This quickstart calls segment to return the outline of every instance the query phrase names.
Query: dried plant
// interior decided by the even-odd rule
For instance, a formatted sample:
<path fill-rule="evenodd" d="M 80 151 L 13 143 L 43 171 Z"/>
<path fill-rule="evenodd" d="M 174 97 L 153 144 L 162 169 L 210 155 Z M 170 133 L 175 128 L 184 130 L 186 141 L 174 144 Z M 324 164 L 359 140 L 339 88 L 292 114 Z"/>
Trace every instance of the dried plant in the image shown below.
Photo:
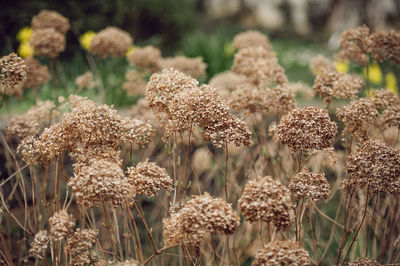
<path fill-rule="evenodd" d="M 23 59 L 19 57 L 14 53 L 9 54 L 0 58 L 0 79 L 2 87 L 3 92 L 1 93 L 6 93 L 11 94 L 17 97 L 21 97 L 21 89 L 18 87 L 25 81 L 27 74 L 27 68 L 25 64 Z"/>
<path fill-rule="evenodd" d="M 311 265 L 311 260 L 308 252 L 297 243 L 290 241 L 274 241 L 267 244 L 257 252 L 255 260 L 252 265 L 256 266 L 273 265 L 298 265 L 300 266 Z"/>
<path fill-rule="evenodd" d="M 382 265 L 378 263 L 375 259 L 371 258 L 359 258 L 354 261 L 348 263 L 348 266 L 379 266 Z"/>
<path fill-rule="evenodd" d="M 252 30 L 251 30 L 244 32 L 240 33 L 235 36 L 233 41 L 233 45 L 235 49 L 239 50 L 244 48 L 261 46 L 268 50 L 270 49 L 270 43 L 268 37 L 260 32 Z"/>
<path fill-rule="evenodd" d="M 184 73 L 194 78 L 202 78 L 206 76 L 206 72 L 207 64 L 205 64 L 202 57 L 191 58 L 183 56 L 175 56 L 177 57 L 165 58 L 161 61 L 161 65 L 163 69 L 165 69 L 174 68 L 174 69 Z"/>
<path fill-rule="evenodd" d="M 128 61 L 132 64 L 136 65 L 137 67 L 145 70 L 149 72 L 149 73 L 153 73 L 158 72 L 161 68 L 161 63 L 162 59 L 161 52 L 159 49 L 152 46 L 146 46 L 142 48 L 136 48 L 130 53 L 128 57 Z"/>
<path fill-rule="evenodd" d="M 364 26 L 353 29 L 350 29 L 343 32 L 341 36 L 340 43 L 342 50 L 341 49 L 337 55 L 337 59 L 344 61 L 350 61 L 355 62 L 363 66 L 367 65 L 369 60 L 367 53 L 369 49 L 370 44 L 369 37 L 370 31 L 368 27 L 364 25 Z"/>
<path fill-rule="evenodd" d="M 113 56 L 118 57 L 124 56 L 126 52 L 132 44 L 133 40 L 129 33 L 123 30 L 116 27 L 110 27 L 110 26 L 97 33 L 95 37 L 91 41 L 89 51 L 94 54 L 98 54 L 102 57 L 105 58 L 109 56 Z"/>
<path fill-rule="evenodd" d="M 370 192 L 380 192 L 391 193 L 397 195 L 400 191 L 400 151 L 389 147 L 379 139 L 370 139 L 364 143 L 358 150 L 351 153 L 347 158 L 346 165 L 347 177 L 343 182 L 342 188 L 347 191 L 351 191 L 357 183 L 361 187 Z"/>
<path fill-rule="evenodd" d="M 80 89 L 78 90 L 88 89 L 92 89 L 95 85 L 95 83 L 93 79 L 93 73 L 89 71 L 83 74 L 78 76 L 75 81 L 76 86 Z"/>
<path fill-rule="evenodd" d="M 56 11 L 46 10 L 42 10 L 39 14 L 33 17 L 31 23 L 32 28 L 34 31 L 42 29 L 51 28 L 55 29 L 55 30 L 64 35 L 70 29 L 70 25 L 69 20 L 57 12 Z"/>
<path fill-rule="evenodd" d="M 26 88 L 36 88 L 45 84 L 50 80 L 50 77 L 47 66 L 39 64 L 41 63 L 32 57 L 30 57 L 26 59 L 25 58 L 24 62 L 27 67 L 27 73 L 25 82 L 23 83 L 23 87 Z"/>
<path fill-rule="evenodd" d="M 278 231 L 283 230 L 288 230 L 289 227 L 294 218 L 294 207 L 291 200 L 291 195 L 289 190 L 279 182 L 274 180 L 269 175 L 264 177 L 260 177 L 254 180 L 249 181 L 245 186 L 242 194 L 238 202 L 239 207 L 241 212 L 248 221 L 253 222 L 261 222 L 272 223 Z"/>
<path fill-rule="evenodd" d="M 35 55 L 40 56 L 46 57 L 53 58 L 57 57 L 61 52 L 65 50 L 66 44 L 65 35 L 64 35 L 53 28 L 41 28 L 33 32 L 30 44 L 33 47 Z"/>
<path fill-rule="evenodd" d="M 308 107 L 302 108 L 298 107 L 287 114 L 288 115 L 283 116 L 279 124 L 278 123 L 276 134 L 280 143 L 286 144 L 291 152 L 295 152 L 303 150 L 321 150 L 332 147 L 334 141 L 337 134 L 337 124 L 331 120 L 326 110 L 316 107 Z"/>
<path fill-rule="evenodd" d="M 336 70 L 334 65 L 331 61 L 331 60 L 326 57 L 322 55 L 317 55 L 311 59 L 309 66 L 312 73 L 317 76 L 318 75 L 322 74 L 322 72 L 326 71 L 329 73 Z"/>
<path fill-rule="evenodd" d="M 72 215 L 67 213 L 68 212 L 64 209 L 53 214 L 53 216 L 49 218 L 50 232 L 50 239 L 53 241 L 58 241 L 64 239 L 74 231 L 75 222 L 73 217 Z"/>
<path fill-rule="evenodd" d="M 33 242 L 31 243 L 31 247 L 29 251 L 29 254 L 34 257 L 42 259 L 45 258 L 45 255 L 49 240 L 49 236 L 47 232 L 48 231 L 42 230 L 35 234 Z"/>
<path fill-rule="evenodd" d="M 126 73 L 125 77 L 127 80 L 123 85 L 123 87 L 128 94 L 129 95 L 138 95 L 145 94 L 146 90 L 146 81 L 144 75 L 136 70 L 131 70 Z"/>
<path fill-rule="evenodd" d="M 302 171 L 293 176 L 288 185 L 288 187 L 292 194 L 298 199 L 309 198 L 316 202 L 321 201 L 327 201 L 329 197 L 330 193 L 330 186 L 326 178 L 324 173 L 312 173 L 307 169 L 303 169 Z"/>
<path fill-rule="evenodd" d="M 96 240 L 98 234 L 98 230 L 88 229 L 84 229 L 82 230 L 78 228 L 75 232 L 68 237 L 67 241 L 68 245 L 67 246 L 68 254 L 70 257 L 70 264 L 75 265 L 82 265 L 87 264 L 91 262 L 91 256 L 89 252 Z"/>

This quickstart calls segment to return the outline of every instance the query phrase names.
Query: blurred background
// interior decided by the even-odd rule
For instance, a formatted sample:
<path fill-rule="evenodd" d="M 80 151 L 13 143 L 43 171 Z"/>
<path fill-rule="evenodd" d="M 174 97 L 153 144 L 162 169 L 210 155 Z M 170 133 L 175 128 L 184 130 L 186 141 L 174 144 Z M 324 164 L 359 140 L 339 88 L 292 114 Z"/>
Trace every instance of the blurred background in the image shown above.
<path fill-rule="evenodd" d="M 67 1 L 31 0 L 20 0 L 16 1 L 2 0 L 0 11 L 0 33 L 1 37 L 0 47 L 1 55 L 5 55 L 13 51 L 18 51 L 20 44 L 17 38 L 18 32 L 25 27 L 30 26 L 31 18 L 44 9 L 56 10 L 71 21 L 71 29 L 67 34 L 67 48 L 59 57 L 67 80 L 71 80 L 88 70 L 88 65 L 85 59 L 85 52 L 80 45 L 79 38 L 87 31 L 97 32 L 109 25 L 119 27 L 129 32 L 133 37 L 135 46 L 153 45 L 161 49 L 163 56 L 184 55 L 190 57 L 202 56 L 208 66 L 206 81 L 210 80 L 215 74 L 230 69 L 234 54 L 232 40 L 235 34 L 247 29 L 256 29 L 267 34 L 290 81 L 294 82 L 301 81 L 312 85 L 314 78 L 308 67 L 310 59 L 319 53 L 330 56 L 338 49 L 340 35 L 344 30 L 365 24 L 372 29 L 400 29 L 400 0 L 228 0 L 101 0 L 91 1 L 71 0 Z M 117 106 L 132 104 L 131 100 L 125 101 L 123 96 L 120 101 L 114 102 Z M 107 63 L 103 72 L 114 67 L 116 63 Z M 127 63 L 121 61 L 117 64 Z"/>

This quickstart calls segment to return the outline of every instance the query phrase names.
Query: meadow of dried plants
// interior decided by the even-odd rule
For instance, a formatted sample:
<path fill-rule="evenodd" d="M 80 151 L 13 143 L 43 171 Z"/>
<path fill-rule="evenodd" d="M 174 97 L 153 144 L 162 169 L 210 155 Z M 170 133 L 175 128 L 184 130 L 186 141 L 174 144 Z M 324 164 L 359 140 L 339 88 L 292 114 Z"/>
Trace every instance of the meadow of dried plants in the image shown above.
<path fill-rule="evenodd" d="M 67 47 L 65 35 L 70 28 L 69 20 L 57 12 L 45 10 L 32 18 L 30 43 L 35 55 L 23 59 L 13 52 L 0 58 L 1 105 L 13 97 L 21 97 L 24 90 L 32 90 L 37 103 L 25 113 L 9 117 L 0 132 L 2 169 L 0 184 L 0 264 L 7 265 L 400 265 L 400 152 L 399 147 L 400 119 L 400 98 L 396 90 L 370 88 L 369 66 L 383 64 L 398 72 L 400 60 L 400 32 L 360 27 L 344 31 L 340 40 L 340 50 L 331 58 L 320 55 L 310 61 L 310 70 L 316 76 L 313 86 L 289 82 L 267 36 L 255 30 L 241 32 L 231 41 L 236 53 L 230 71 L 217 74 L 204 84 L 207 66 L 202 58 L 164 57 L 158 48 L 151 46 L 131 48 L 133 39 L 127 31 L 111 26 L 91 36 L 86 56 L 90 71 L 76 78 L 76 94 L 44 101 L 40 97 L 41 86 L 51 81 L 57 94 L 61 72 L 52 70 L 59 55 Z M 82 90 L 95 90 L 101 100 L 106 97 L 108 88 L 102 82 L 96 65 L 116 57 L 126 57 L 131 66 L 125 77 L 124 90 L 138 99 L 128 112 L 119 112 L 114 106 L 80 96 Z M 337 70 L 334 62 L 347 62 L 351 69 L 345 73 Z M 366 77 L 356 70 L 366 68 Z"/>

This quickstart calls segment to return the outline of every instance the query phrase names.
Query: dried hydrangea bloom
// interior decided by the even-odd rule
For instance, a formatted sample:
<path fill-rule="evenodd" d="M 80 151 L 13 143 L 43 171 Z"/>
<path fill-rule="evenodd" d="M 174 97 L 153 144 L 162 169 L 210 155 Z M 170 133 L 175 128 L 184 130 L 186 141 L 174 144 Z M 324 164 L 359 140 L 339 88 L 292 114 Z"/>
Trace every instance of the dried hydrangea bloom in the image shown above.
<path fill-rule="evenodd" d="M 358 150 L 351 153 L 347 158 L 346 166 L 347 176 L 343 183 L 343 188 L 349 191 L 357 184 L 371 192 L 384 192 L 398 195 L 400 192 L 400 151 L 389 147 L 382 141 L 378 139 L 368 139 Z"/>
<path fill-rule="evenodd" d="M 98 54 L 104 58 L 108 56 L 114 56 L 119 57 L 124 56 L 126 52 L 132 44 L 133 40 L 129 33 L 116 27 L 111 27 L 109 26 L 96 34 L 91 41 L 89 51 L 94 54 Z"/>
<path fill-rule="evenodd" d="M 127 80 L 123 85 L 124 90 L 126 91 L 128 95 L 132 95 L 133 96 L 138 95 L 145 94 L 146 91 L 146 87 L 147 83 L 143 74 L 140 73 L 136 70 L 131 70 L 126 73 L 125 77 Z"/>
<path fill-rule="evenodd" d="M 146 87 L 146 98 L 150 107 L 151 107 L 156 116 L 160 119 L 161 124 L 164 125 L 166 121 L 161 118 L 161 114 L 165 113 L 168 117 L 170 114 L 168 104 L 174 97 L 176 93 L 180 92 L 180 91 L 197 89 L 198 81 L 188 76 L 183 73 L 173 69 L 165 69 L 160 73 L 156 73 L 152 75 Z"/>
<path fill-rule="evenodd" d="M 50 117 L 51 111 L 55 106 L 52 101 L 47 101 L 43 102 L 39 101 L 36 105 L 30 108 L 26 114 L 13 117 L 6 125 L 6 132 L 8 136 L 14 135 L 18 135 L 19 138 L 23 139 L 30 136 L 34 136 L 38 134 L 40 130 L 40 123 L 48 121 Z"/>
<path fill-rule="evenodd" d="M 49 218 L 50 232 L 50 236 L 52 241 L 58 241 L 64 239 L 74 231 L 75 222 L 72 214 L 68 214 L 66 210 L 64 209 L 53 214 L 53 216 Z"/>
<path fill-rule="evenodd" d="M 133 144 L 134 143 L 138 145 L 143 146 L 147 144 L 151 141 L 151 138 L 155 135 L 155 131 L 152 126 L 148 122 L 144 122 L 136 119 L 132 119 L 124 118 L 121 121 L 121 141 L 124 142 Z"/>
<path fill-rule="evenodd" d="M 163 220 L 164 236 L 164 242 L 166 246 L 181 244 L 188 242 L 199 243 L 204 237 L 208 233 L 216 232 L 226 234 L 232 234 L 240 226 L 240 217 L 232 208 L 231 204 L 225 202 L 223 199 L 211 197 L 207 192 L 202 195 L 192 196 L 192 199 L 185 203 L 183 207 L 177 212 L 172 212 L 171 217 L 167 218 Z"/>
<path fill-rule="evenodd" d="M 209 84 L 212 87 L 218 89 L 219 94 L 225 98 L 223 99 L 229 99 L 230 93 L 234 91 L 239 86 L 248 83 L 248 81 L 246 77 L 242 75 L 236 74 L 231 71 L 227 71 L 220 73 L 216 74 L 213 78 L 210 79 Z"/>
<path fill-rule="evenodd" d="M 392 106 L 395 106 L 400 105 L 400 99 L 396 94 L 391 91 L 387 89 L 380 89 L 378 90 L 374 90 L 372 95 L 371 96 L 372 101 L 375 105 L 376 109 L 380 110 L 388 108 Z"/>
<path fill-rule="evenodd" d="M 128 58 L 127 58 L 130 63 L 135 65 L 139 68 L 145 69 L 146 70 L 150 73 L 154 73 L 159 71 L 161 67 L 161 59 L 162 61 L 161 51 L 157 48 L 154 47 L 150 45 L 149 45 L 142 48 L 136 48 L 129 54 Z"/>
<path fill-rule="evenodd" d="M 242 195 L 238 201 L 238 205 L 241 212 L 248 221 L 253 222 L 262 222 L 271 223 L 276 227 L 278 231 L 283 230 L 287 230 L 294 217 L 294 207 L 291 199 L 291 195 L 289 190 L 279 182 L 274 180 L 269 175 L 264 177 L 260 177 L 254 180 L 249 181 L 245 186 Z"/>
<path fill-rule="evenodd" d="M 90 250 L 95 243 L 98 235 L 98 230 L 88 229 L 82 229 L 78 228 L 75 232 L 68 237 L 67 242 L 67 252 L 70 259 L 70 265 L 84 265 L 90 263 L 91 259 Z"/>
<path fill-rule="evenodd" d="M 100 206 L 103 202 L 110 201 L 115 207 L 123 203 L 128 199 L 133 196 L 133 188 L 125 176 L 120 164 L 107 160 L 94 158 L 89 160 L 89 164 L 75 167 L 74 176 L 69 179 L 68 184 L 72 189 L 78 203 L 86 207 Z"/>
<path fill-rule="evenodd" d="M 339 120 L 343 122 L 345 126 L 343 133 L 353 134 L 356 137 L 362 140 L 367 139 L 367 133 L 368 129 L 376 125 L 377 125 L 379 114 L 374 104 L 370 99 L 361 98 L 353 101 L 349 104 L 337 109 L 336 114 Z"/>
<path fill-rule="evenodd" d="M 45 257 L 45 253 L 48 245 L 49 240 L 49 236 L 47 232 L 48 231 L 43 230 L 41 231 L 40 231 L 35 234 L 33 242 L 31 243 L 31 247 L 29 250 L 29 254 L 34 257 L 42 259 Z"/>
<path fill-rule="evenodd" d="M 16 90 L 16 96 L 22 93 L 19 90 L 18 86 L 22 84 L 25 80 L 27 75 L 27 68 L 22 58 L 18 57 L 18 54 L 12 53 L 4 57 L 0 58 L 0 81 L 2 86 L 6 93 L 11 93 Z"/>
<path fill-rule="evenodd" d="M 391 106 L 384 110 L 381 115 L 381 125 L 385 128 L 395 127 L 400 128 L 400 104 L 398 105 Z"/>
<path fill-rule="evenodd" d="M 172 180 L 165 169 L 160 167 L 156 164 L 152 162 L 148 162 L 148 158 L 145 162 L 139 162 L 136 167 L 130 167 L 126 170 L 129 177 L 129 181 L 133 187 L 135 194 L 144 194 L 149 197 L 153 197 L 157 194 L 159 190 L 164 189 L 171 191 L 172 189 Z"/>
<path fill-rule="evenodd" d="M 311 265 L 311 260 L 308 252 L 297 243 L 292 241 L 274 241 L 267 244 L 262 248 L 258 250 L 256 255 L 255 260 L 252 265 L 255 266 L 264 266 L 269 265 L 273 266 L 286 265 L 293 265 L 302 266 Z"/>
<path fill-rule="evenodd" d="M 234 61 L 232 68 L 231 68 L 234 73 L 240 74 L 248 77 L 251 82 L 258 86 L 268 86 L 272 82 L 273 82 L 279 85 L 285 85 L 287 82 L 287 78 L 282 67 L 279 65 L 277 57 L 272 53 L 261 46 L 256 47 L 250 47 L 241 49 L 238 53 L 235 54 Z"/>
<path fill-rule="evenodd" d="M 234 37 L 233 44 L 234 48 L 238 50 L 245 48 L 261 46 L 268 50 L 270 49 L 270 43 L 268 37 L 264 34 L 258 31 L 250 30 L 238 34 Z"/>
<path fill-rule="evenodd" d="M 363 85 L 363 79 L 356 75 L 351 75 L 340 73 L 335 70 L 323 70 L 316 78 L 314 82 L 313 88 L 314 92 L 324 98 L 325 101 L 331 101 L 331 97 L 340 98 L 355 98 L 359 90 Z"/>
<path fill-rule="evenodd" d="M 311 59 L 309 66 L 311 71 L 314 75 L 318 75 L 320 74 L 324 71 L 334 71 L 335 69 L 335 67 L 331 61 L 331 60 L 326 57 L 322 55 L 317 55 Z"/>
<path fill-rule="evenodd" d="M 88 71 L 83 74 L 78 76 L 75 80 L 75 83 L 79 90 L 88 89 L 90 89 L 94 87 L 95 85 L 95 83 L 93 79 L 93 73 L 90 71 Z"/>
<path fill-rule="evenodd" d="M 348 266 L 379 266 L 382 265 L 378 263 L 375 259 L 371 258 L 359 258 L 352 262 L 350 262 L 349 261 Z"/>
<path fill-rule="evenodd" d="M 50 80 L 50 77 L 47 66 L 39 64 L 41 63 L 32 57 L 30 57 L 24 60 L 25 64 L 27 67 L 27 73 L 25 82 L 23 84 L 23 88 L 36 88 L 45 84 Z"/>
<path fill-rule="evenodd" d="M 269 89 L 268 88 L 265 92 L 264 99 L 264 104 L 268 112 L 272 111 L 276 112 L 280 115 L 284 115 L 295 108 L 296 106 L 295 94 L 293 90 L 289 87 L 284 87 L 278 86 L 277 88 Z"/>
<path fill-rule="evenodd" d="M 330 186 L 326 178 L 324 173 L 313 173 L 308 170 L 307 168 L 300 172 L 293 176 L 288 185 L 288 187 L 291 192 L 297 199 L 306 198 L 311 198 L 314 202 L 323 201 L 327 201 L 330 193 Z"/>
<path fill-rule="evenodd" d="M 239 112 L 252 113 L 258 113 L 265 112 L 265 108 L 269 107 L 264 102 L 266 98 L 265 95 L 265 89 L 255 86 L 251 84 L 238 85 L 236 90 L 233 91 L 230 98 L 229 105 L 233 111 Z"/>
<path fill-rule="evenodd" d="M 276 134 L 280 143 L 287 144 L 290 151 L 295 152 L 303 150 L 322 150 L 330 147 L 333 145 L 337 131 L 337 124 L 331 120 L 326 110 L 316 107 L 310 107 L 312 106 L 303 108 L 299 107 L 293 110 L 283 117 L 277 127 Z"/>
<path fill-rule="evenodd" d="M 47 10 L 42 10 L 40 13 L 32 18 L 31 25 L 33 31 L 41 29 L 49 28 L 53 28 L 54 29 L 62 34 L 65 34 L 70 28 L 70 24 L 68 19 L 59 13 L 55 11 Z"/>
<path fill-rule="evenodd" d="M 374 61 L 381 62 L 388 60 L 392 61 L 393 63 L 400 64 L 400 31 L 389 31 L 377 30 L 370 35 L 369 39 L 370 43 L 369 51 Z"/>
<path fill-rule="evenodd" d="M 353 29 L 350 29 L 343 32 L 341 36 L 340 43 L 342 49 L 337 55 L 337 59 L 345 61 L 350 61 L 355 62 L 363 66 L 367 65 L 369 60 L 367 53 L 369 49 L 370 44 L 369 37 L 370 31 L 368 27 L 364 25 L 364 26 Z"/>
<path fill-rule="evenodd" d="M 175 56 L 177 57 L 165 58 L 163 59 L 161 63 L 163 69 L 173 68 L 190 76 L 197 79 L 198 78 L 202 78 L 206 77 L 206 72 L 207 64 L 205 63 L 204 62 L 202 57 L 191 58 L 183 56 Z"/>
<path fill-rule="evenodd" d="M 205 130 L 202 133 L 204 141 L 211 141 L 215 147 L 220 148 L 229 143 L 233 143 L 237 146 L 243 145 L 248 147 L 252 142 L 251 137 L 252 133 L 246 123 L 240 118 L 230 113 L 229 107 L 223 99 L 217 92 L 215 89 L 207 85 L 202 85 L 199 90 L 200 94 L 197 107 L 199 125 Z"/>
<path fill-rule="evenodd" d="M 52 28 L 46 28 L 42 29 L 34 30 L 29 44 L 33 47 L 35 55 L 40 56 L 44 56 L 52 58 L 58 57 L 59 53 L 65 50 L 66 44 L 65 35 L 59 32 Z"/>

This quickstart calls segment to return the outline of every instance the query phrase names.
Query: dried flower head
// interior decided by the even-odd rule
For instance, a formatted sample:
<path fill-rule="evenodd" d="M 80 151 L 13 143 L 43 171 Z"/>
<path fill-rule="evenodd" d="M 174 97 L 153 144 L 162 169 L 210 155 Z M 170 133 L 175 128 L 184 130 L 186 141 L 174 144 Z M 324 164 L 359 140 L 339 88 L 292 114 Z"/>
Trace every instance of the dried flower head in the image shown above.
<path fill-rule="evenodd" d="M 45 254 L 48 244 L 49 240 L 49 236 L 47 232 L 48 231 L 43 230 L 41 231 L 40 231 L 35 234 L 33 242 L 31 243 L 31 247 L 29 250 L 29 254 L 34 257 L 42 259 L 45 258 Z"/>
<path fill-rule="evenodd" d="M 303 198 L 310 198 L 316 202 L 323 200 L 323 201 L 327 201 L 330 193 L 330 186 L 326 178 L 324 173 L 313 173 L 308 170 L 309 169 L 305 169 L 293 176 L 288 185 L 288 187 L 292 194 L 298 199 Z"/>
<path fill-rule="evenodd" d="M 380 110 L 395 106 L 400 105 L 400 99 L 396 94 L 391 91 L 387 89 L 380 89 L 378 90 L 374 90 L 372 95 L 371 96 L 371 100 L 372 100 L 374 104 L 376 109 Z"/>
<path fill-rule="evenodd" d="M 207 233 L 216 232 L 226 234 L 231 234 L 240 226 L 240 216 L 232 209 L 231 204 L 225 202 L 223 199 L 211 197 L 207 192 L 202 195 L 196 196 L 192 196 L 192 199 L 185 203 L 183 207 L 177 212 L 172 213 L 170 218 L 163 219 L 164 229 L 164 242 L 166 246 L 180 244 L 188 241 L 196 243 L 199 243 Z"/>
<path fill-rule="evenodd" d="M 257 252 L 255 260 L 252 265 L 255 266 L 264 266 L 269 265 L 273 266 L 286 265 L 295 265 L 302 266 L 311 265 L 311 260 L 308 252 L 297 243 L 290 241 L 274 241 L 267 244 Z"/>
<path fill-rule="evenodd" d="M 132 259 L 128 259 L 123 262 L 118 262 L 114 265 L 117 266 L 140 266 L 140 263 L 137 261 Z"/>
<path fill-rule="evenodd" d="M 165 169 L 160 167 L 152 162 L 148 162 L 148 158 L 145 162 L 139 162 L 136 167 L 132 167 L 128 168 L 127 173 L 129 176 L 129 181 L 132 185 L 134 190 L 135 190 L 135 194 L 144 194 L 150 197 L 155 196 L 160 189 L 172 190 L 172 180 Z"/>
<path fill-rule="evenodd" d="M 47 66 L 39 64 L 41 63 L 32 57 L 30 57 L 24 60 L 25 64 L 27 67 L 27 73 L 25 82 L 23 83 L 23 87 L 26 88 L 36 88 L 45 84 L 50 80 L 50 77 Z"/>
<path fill-rule="evenodd" d="M 398 194 L 400 191 L 400 151 L 389 147 L 382 141 L 378 139 L 368 139 L 358 150 L 351 153 L 347 158 L 346 167 L 347 165 L 347 178 L 343 182 L 343 188 L 349 191 L 357 184 L 371 192 L 384 192 L 394 194 Z"/>
<path fill-rule="evenodd" d="M 78 76 L 75 81 L 76 86 L 78 86 L 79 90 L 88 89 L 90 89 L 94 87 L 95 85 L 95 83 L 93 79 L 93 73 L 89 71 L 83 74 Z"/>
<path fill-rule="evenodd" d="M 78 228 L 75 232 L 68 237 L 67 242 L 67 251 L 70 258 L 70 264 L 73 265 L 77 264 L 78 265 L 84 265 L 90 263 L 92 259 L 90 254 L 90 250 L 95 243 L 98 235 L 98 230 L 88 229 L 82 229 Z"/>
<path fill-rule="evenodd" d="M 127 58 L 130 63 L 135 65 L 139 68 L 145 69 L 146 70 L 150 73 L 154 73 L 159 71 L 161 67 L 161 61 L 162 59 L 161 52 L 159 49 L 149 45 L 142 48 L 136 48 L 129 54 L 128 58 Z"/>
<path fill-rule="evenodd" d="M 325 101 L 331 101 L 331 97 L 340 98 L 355 98 L 359 90 L 363 84 L 363 80 L 360 76 L 354 75 L 342 74 L 335 70 L 323 70 L 316 78 L 314 82 L 313 88 L 314 92 L 324 98 Z"/>
<path fill-rule="evenodd" d="M 354 261 L 348 263 L 348 266 L 379 266 L 382 265 L 378 263 L 375 259 L 371 258 L 359 258 Z"/>
<path fill-rule="evenodd" d="M 199 125 L 205 130 L 202 133 L 204 141 L 211 141 L 215 147 L 219 148 L 228 143 L 233 143 L 237 146 L 243 145 L 248 147 L 252 142 L 251 137 L 252 133 L 246 123 L 240 118 L 230 113 L 229 108 L 227 104 L 214 88 L 207 85 L 202 85 L 199 89 L 200 94 L 198 98 L 198 103 L 197 107 Z"/>
<path fill-rule="evenodd" d="M 6 132 L 9 136 L 13 135 L 17 135 L 21 139 L 39 134 L 40 128 L 40 123 L 47 121 L 50 118 L 51 110 L 55 107 L 53 102 L 49 101 L 41 102 L 39 101 L 36 106 L 31 107 L 26 114 L 13 117 L 6 125 Z"/>
<path fill-rule="evenodd" d="M 291 199 L 291 195 L 289 190 L 279 182 L 274 180 L 269 176 L 265 176 L 250 181 L 245 185 L 243 193 L 238 202 L 239 207 L 241 212 L 248 221 L 253 222 L 262 221 L 260 222 L 272 223 L 278 230 L 287 230 L 294 217 L 293 205 Z"/>
<path fill-rule="evenodd" d="M 268 50 L 270 49 L 270 43 L 268 37 L 264 34 L 258 31 L 250 30 L 238 34 L 234 37 L 233 44 L 234 48 L 238 50 L 245 48 L 261 46 Z"/>
<path fill-rule="evenodd" d="M 378 62 L 382 62 L 386 60 L 390 60 L 394 63 L 399 64 L 400 62 L 400 32 L 396 31 L 389 31 L 377 30 L 370 35 L 369 39 L 370 43 L 369 51 L 373 59 Z"/>
<path fill-rule="evenodd" d="M 173 68 L 190 76 L 197 79 L 199 78 L 203 78 L 206 76 L 206 72 L 207 64 L 205 63 L 204 62 L 202 57 L 191 58 L 183 56 L 175 56 L 177 57 L 165 58 L 163 59 L 161 63 L 163 69 Z"/>
<path fill-rule="evenodd" d="M 89 164 L 85 165 L 76 165 L 74 172 L 74 176 L 69 179 L 68 185 L 71 186 L 78 203 L 87 207 L 98 206 L 103 202 L 110 201 L 113 205 L 117 206 L 123 203 L 131 197 L 133 196 L 133 188 L 125 176 L 120 164 L 107 160 L 94 158 L 89 160 Z"/>
<path fill-rule="evenodd" d="M 72 214 L 68 214 L 66 210 L 64 209 L 53 214 L 53 216 L 49 218 L 50 232 L 50 236 L 52 241 L 58 241 L 64 239 L 74 231 L 75 222 L 73 217 Z"/>
<path fill-rule="evenodd" d="M 326 110 L 316 107 L 307 107 L 303 108 L 299 107 L 294 109 L 282 118 L 277 127 L 277 135 L 279 143 L 287 144 L 290 151 L 295 152 L 302 150 L 322 150 L 330 147 L 333 145 L 337 131 L 337 124 L 331 120 Z"/>
<path fill-rule="evenodd" d="M 400 129 L 400 104 L 398 105 L 390 106 L 382 112 L 381 119 L 381 125 L 385 128 L 396 127 Z"/>
<path fill-rule="evenodd" d="M 45 28 L 39 29 L 34 31 L 31 38 L 30 43 L 34 50 L 35 55 L 40 56 L 46 56 L 52 58 L 54 58 L 58 56 L 60 52 L 64 51 L 66 44 L 65 35 L 64 35 L 53 28 Z"/>
<path fill-rule="evenodd" d="M 161 116 L 163 113 L 170 117 L 168 105 L 177 93 L 181 91 L 197 89 L 198 81 L 188 76 L 183 73 L 171 68 L 169 69 L 165 69 L 160 73 L 156 73 L 152 75 L 146 87 L 146 98 L 150 107 L 151 107 L 154 113 L 160 121 L 162 125 L 165 125 L 165 120 Z"/>
<path fill-rule="evenodd" d="M 143 98 L 138 100 L 136 104 L 131 107 L 131 113 L 130 117 L 133 118 L 137 118 L 141 120 L 142 121 L 146 121 L 154 128 L 159 128 L 160 126 L 157 118 L 152 111 L 146 99 L 147 98 Z"/>
<path fill-rule="evenodd" d="M 0 59 L 0 83 L 5 91 L 2 93 L 11 93 L 17 96 L 21 96 L 21 90 L 17 87 L 25 81 L 27 73 L 27 68 L 25 64 L 23 59 L 19 57 L 14 53 L 4 56 Z"/>
<path fill-rule="evenodd" d="M 238 53 L 235 54 L 234 61 L 232 68 L 232 72 L 246 76 L 253 83 L 258 86 L 268 86 L 272 82 L 273 82 L 279 85 L 285 85 L 287 82 L 287 78 L 282 67 L 279 65 L 277 57 L 271 52 L 267 50 L 261 46 L 251 47 L 241 49 Z"/>
<path fill-rule="evenodd" d="M 326 57 L 322 55 L 318 55 L 314 57 L 313 57 L 310 62 L 310 68 L 311 72 L 315 75 L 320 75 L 323 71 L 327 71 L 330 72 L 335 70 L 335 67 L 331 61 L 331 60 Z"/>
<path fill-rule="evenodd" d="M 70 28 L 70 24 L 68 19 L 59 13 L 55 11 L 47 10 L 42 10 L 39 14 L 33 17 L 31 23 L 32 28 L 34 31 L 42 29 L 51 28 L 52 28 L 61 33 L 61 34 L 65 34 Z"/>
<path fill-rule="evenodd" d="M 353 101 L 349 104 L 337 109 L 336 114 L 339 120 L 343 122 L 345 126 L 343 133 L 353 134 L 356 137 L 362 140 L 367 139 L 367 133 L 368 129 L 376 125 L 377 125 L 379 114 L 374 104 L 370 99 L 361 98 Z"/>
<path fill-rule="evenodd" d="M 146 81 L 144 75 L 136 70 L 131 70 L 126 73 L 125 77 L 127 80 L 123 85 L 123 87 L 127 93 L 128 95 L 132 95 L 132 96 L 136 95 L 145 94 L 146 90 Z"/>
<path fill-rule="evenodd" d="M 96 34 L 91 41 L 89 50 L 91 53 L 98 54 L 104 58 L 108 56 L 114 56 L 119 57 L 124 56 L 126 52 L 132 44 L 133 40 L 129 33 L 116 27 L 107 27 Z"/>
<path fill-rule="evenodd" d="M 370 31 L 368 27 L 364 25 L 364 26 L 353 29 L 350 29 L 343 32 L 341 36 L 340 43 L 342 49 L 337 55 L 337 59 L 345 61 L 350 61 L 355 62 L 363 66 L 368 65 L 368 57 L 367 53 L 369 49 L 370 44 L 369 37 Z"/>

